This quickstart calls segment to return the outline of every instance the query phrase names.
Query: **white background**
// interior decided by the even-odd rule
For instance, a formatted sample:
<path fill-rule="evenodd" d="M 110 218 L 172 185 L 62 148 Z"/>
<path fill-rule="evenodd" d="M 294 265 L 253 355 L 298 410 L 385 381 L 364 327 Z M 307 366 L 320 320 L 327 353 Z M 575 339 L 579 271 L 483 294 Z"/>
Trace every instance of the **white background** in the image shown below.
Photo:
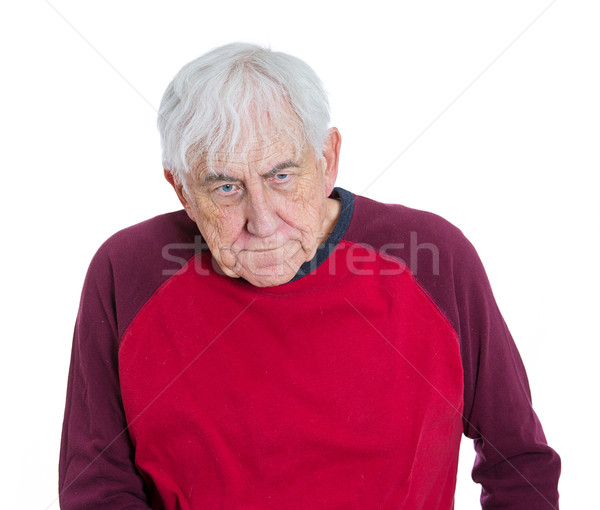
<path fill-rule="evenodd" d="M 563 458 L 563 473 L 560 486 L 562 508 L 591 508 L 597 503 L 598 463 L 598 344 L 600 207 L 598 197 L 600 115 L 600 7 L 596 1 L 543 1 L 301 2 L 87 1 L 53 0 L 4 3 L 0 13 L 2 113 L 2 215 L 2 350 L 0 371 L 2 464 L 0 478 L 3 509 L 57 509 L 57 462 L 72 332 L 81 288 L 89 260 L 103 240 L 120 228 L 180 206 L 162 175 L 155 111 L 167 84 L 181 65 L 220 44 L 241 40 L 261 43 L 298 56 L 314 67 L 331 95 L 333 122 L 344 136 L 338 185 L 375 199 L 435 211 L 459 226 L 476 246 L 488 272 L 497 300 L 528 368 L 534 403 L 549 441 Z M 472 445 L 465 439 L 457 487 L 456 509 L 477 509 L 479 488 L 470 479 Z"/>

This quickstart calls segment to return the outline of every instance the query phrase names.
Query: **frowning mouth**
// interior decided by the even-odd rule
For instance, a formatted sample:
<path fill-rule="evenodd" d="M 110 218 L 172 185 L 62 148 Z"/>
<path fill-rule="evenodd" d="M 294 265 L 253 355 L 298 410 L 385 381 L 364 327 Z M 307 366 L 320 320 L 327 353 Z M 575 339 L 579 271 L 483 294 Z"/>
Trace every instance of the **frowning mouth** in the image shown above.
<path fill-rule="evenodd" d="M 240 248 L 234 246 L 226 248 L 222 248 L 221 251 L 226 251 L 230 252 L 236 256 L 244 254 L 256 254 L 264 252 L 269 252 L 288 249 L 292 248 L 292 243 L 300 243 L 299 241 L 291 239 L 281 244 L 269 246 L 245 246 Z"/>
<path fill-rule="evenodd" d="M 249 249 L 245 251 L 259 252 L 275 250 L 283 247 L 281 246 L 276 246 L 278 247 L 261 248 L 253 249 Z"/>
<path fill-rule="evenodd" d="M 278 250 L 285 248 L 282 244 L 281 246 L 266 247 L 248 248 L 237 249 L 231 248 L 222 248 L 221 251 L 225 252 L 229 252 L 237 256 L 244 253 L 248 254 L 249 253 L 259 253 Z"/>
<path fill-rule="evenodd" d="M 294 240 L 289 240 L 281 244 L 282 243 L 271 245 L 253 245 L 249 246 L 247 245 L 242 247 L 236 246 L 222 247 L 219 251 L 223 254 L 227 253 L 236 258 L 258 257 L 262 258 L 267 257 L 278 257 L 284 259 L 292 257 L 302 248 L 300 241 Z"/>

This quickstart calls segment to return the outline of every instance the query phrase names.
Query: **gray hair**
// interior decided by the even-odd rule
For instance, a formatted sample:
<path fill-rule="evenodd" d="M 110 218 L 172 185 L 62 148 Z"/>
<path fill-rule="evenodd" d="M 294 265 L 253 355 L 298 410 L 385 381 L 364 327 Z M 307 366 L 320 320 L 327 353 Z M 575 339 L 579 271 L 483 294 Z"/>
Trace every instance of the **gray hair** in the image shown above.
<path fill-rule="evenodd" d="M 308 142 L 318 156 L 322 154 L 329 123 L 329 106 L 326 93 L 318 76 L 306 63 L 290 55 L 246 43 L 234 43 L 217 48 L 186 64 L 177 74 L 164 93 L 158 113 L 158 122 L 163 154 L 163 166 L 185 185 L 185 177 L 200 162 L 205 163 L 210 170 L 219 157 L 229 157 L 235 152 L 245 153 L 252 138 L 265 140 L 268 134 L 283 132 L 292 139 L 297 151 L 303 150 Z"/>

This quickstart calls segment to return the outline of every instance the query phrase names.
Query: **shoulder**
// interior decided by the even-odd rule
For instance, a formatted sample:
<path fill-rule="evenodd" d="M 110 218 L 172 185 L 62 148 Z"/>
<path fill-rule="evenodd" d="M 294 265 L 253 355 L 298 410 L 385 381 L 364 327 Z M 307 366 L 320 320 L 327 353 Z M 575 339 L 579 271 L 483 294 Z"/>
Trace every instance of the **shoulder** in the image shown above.
<path fill-rule="evenodd" d="M 168 243 L 185 242 L 193 241 L 198 234 L 197 228 L 184 211 L 179 211 L 162 214 L 120 230 L 107 239 L 100 247 L 97 254 L 107 257 L 116 262 L 132 256 L 139 257 L 142 252 L 152 251 L 162 247 Z"/>
<path fill-rule="evenodd" d="M 425 259 L 428 259 L 429 271 L 439 274 L 442 269 L 441 264 L 447 268 L 474 262 L 479 260 L 475 249 L 459 228 L 444 218 L 434 213 L 409 207 L 399 204 L 382 203 L 356 194 L 354 202 L 354 213 L 345 237 L 349 241 L 368 245 L 376 250 L 385 252 L 399 258 L 418 276 L 419 269 L 424 270 Z M 437 263 L 439 267 L 430 267 Z"/>
<path fill-rule="evenodd" d="M 459 332 L 469 309 L 473 307 L 473 303 L 492 304 L 493 298 L 485 270 L 474 247 L 459 228 L 437 214 L 408 207 L 398 204 L 388 204 L 379 202 L 360 196 L 355 196 L 353 216 L 345 237 L 348 241 L 363 244 L 379 252 L 395 258 L 410 270 L 416 281 L 429 295 Z"/>
<path fill-rule="evenodd" d="M 118 231 L 106 240 L 97 251 L 90 264 L 84 285 L 83 298 L 92 294 L 97 294 L 105 304 L 111 308 L 116 316 L 119 333 L 122 333 L 140 308 L 165 281 L 183 267 L 190 258 L 201 249 L 202 243 L 197 226 L 188 217 L 184 210 L 160 215 Z"/>

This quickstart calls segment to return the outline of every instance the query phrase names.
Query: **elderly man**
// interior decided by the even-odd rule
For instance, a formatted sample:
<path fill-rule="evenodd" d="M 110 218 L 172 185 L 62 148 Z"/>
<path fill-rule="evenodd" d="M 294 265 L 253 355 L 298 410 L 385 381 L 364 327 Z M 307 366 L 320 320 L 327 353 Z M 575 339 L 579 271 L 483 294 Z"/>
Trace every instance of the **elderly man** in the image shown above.
<path fill-rule="evenodd" d="M 293 57 L 251 45 L 235 44 L 221 47 L 184 66 L 166 90 L 159 112 L 165 174 L 184 207 L 182 211 L 161 215 L 117 233 L 104 243 L 93 259 L 84 286 L 74 337 L 60 461 L 60 496 L 62 509 L 437 509 L 452 509 L 461 433 L 475 440 L 477 458 L 472 477 L 481 484 L 483 508 L 556 509 L 560 459 L 547 443 L 532 407 L 526 375 L 515 345 L 498 310 L 479 258 L 460 231 L 438 216 L 397 205 L 381 204 L 335 186 L 341 139 L 337 129 L 329 127 L 328 101 L 318 78 L 306 64 Z"/>

